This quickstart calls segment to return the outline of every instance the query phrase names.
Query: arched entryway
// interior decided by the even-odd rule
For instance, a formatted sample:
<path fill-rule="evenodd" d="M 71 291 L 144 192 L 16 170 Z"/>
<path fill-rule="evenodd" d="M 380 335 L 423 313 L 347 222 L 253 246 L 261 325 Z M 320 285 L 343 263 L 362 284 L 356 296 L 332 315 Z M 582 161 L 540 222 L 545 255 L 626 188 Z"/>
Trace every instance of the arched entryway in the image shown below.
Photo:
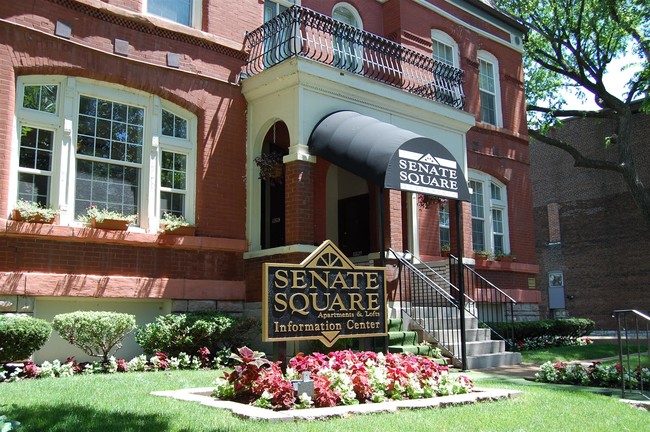
<path fill-rule="evenodd" d="M 260 155 L 254 160 L 259 171 L 260 191 L 260 241 L 262 249 L 268 249 L 285 245 L 285 194 L 283 157 L 287 155 L 289 144 L 289 134 L 288 129 L 284 122 L 278 121 L 269 128 L 264 138 Z"/>

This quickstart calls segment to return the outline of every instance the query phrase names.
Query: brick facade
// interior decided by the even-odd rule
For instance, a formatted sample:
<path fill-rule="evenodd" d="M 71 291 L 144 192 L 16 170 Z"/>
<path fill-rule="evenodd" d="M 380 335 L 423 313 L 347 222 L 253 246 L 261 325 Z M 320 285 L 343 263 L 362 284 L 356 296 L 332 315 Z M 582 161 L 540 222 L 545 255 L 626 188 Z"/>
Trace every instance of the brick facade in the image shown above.
<path fill-rule="evenodd" d="M 614 329 L 615 322 L 611 315 L 614 309 L 636 309 L 646 313 L 650 310 L 650 301 L 647 295 L 647 275 L 650 270 L 648 245 L 650 241 L 650 233 L 619 174 L 606 171 L 573 167 L 573 160 L 567 153 L 541 143 L 533 143 L 531 147 L 532 166 L 531 173 L 535 202 L 536 246 L 540 268 L 537 282 L 542 294 L 541 316 L 565 315 L 595 319 L 598 329 Z M 616 160 L 617 148 L 604 146 L 603 138 L 613 132 L 612 124 L 604 120 L 572 119 L 564 122 L 564 127 L 556 131 L 557 136 L 577 144 L 587 157 Z M 650 180 L 650 158 L 645 148 L 646 136 L 650 123 L 650 115 L 635 114 L 632 121 L 633 149 L 641 179 L 647 184 Z M 566 310 L 548 310 L 548 272 L 563 271 Z"/>
<path fill-rule="evenodd" d="M 240 312 L 262 300 L 262 266 L 264 262 L 300 262 L 312 247 L 327 239 L 328 162 L 309 157 L 292 159 L 294 147 L 304 144 L 294 136 L 282 137 L 290 156 L 284 168 L 285 245 L 269 251 L 249 250 L 259 240 L 250 238 L 251 224 L 260 224 L 247 199 L 247 177 L 255 154 L 246 154 L 254 137 L 248 136 L 250 108 L 242 93 L 240 73 L 248 55 L 243 44 L 245 35 L 263 24 L 263 0 L 202 1 L 201 21 L 194 29 L 144 13 L 142 0 L 30 0 L 0 3 L 0 94 L 4 102 L 0 107 L 0 160 L 11 161 L 16 152 L 16 84 L 19 77 L 49 75 L 92 80 L 107 86 L 119 86 L 139 95 L 153 95 L 196 115 L 196 189 L 192 190 L 197 237 L 166 237 L 144 229 L 118 233 L 90 229 L 80 224 L 37 226 L 7 220 L 13 198 L 16 173 L 8 162 L 0 165 L 0 296 L 33 297 L 69 297 L 168 300 L 174 312 L 202 308 Z M 478 120 L 465 137 L 468 168 L 489 174 L 507 186 L 510 244 L 519 261 L 511 266 L 493 262 L 477 269 L 489 279 L 493 279 L 529 306 L 521 307 L 529 315 L 533 314 L 540 297 L 528 281 L 536 273 L 529 150 L 526 130 L 521 51 L 512 45 L 507 27 L 518 25 L 474 0 L 463 8 L 438 0 L 428 2 L 356 0 L 347 2 L 358 10 L 365 30 L 390 39 L 427 56 L 432 56 L 431 30 L 442 30 L 458 42 L 459 67 L 464 70 L 465 109 Z M 503 126 L 495 127 L 480 121 L 477 54 L 484 49 L 499 59 L 498 77 L 501 91 Z M 405 193 L 388 189 L 384 192 L 385 246 L 401 250 L 409 247 Z M 423 257 L 438 259 L 440 254 L 436 208 L 421 212 L 419 233 Z M 368 190 L 371 217 L 368 222 L 371 254 L 380 250 L 378 186 L 362 184 Z M 463 255 L 471 257 L 472 225 L 470 204 L 462 203 Z M 330 16 L 336 1 L 304 1 L 301 5 Z M 451 239 L 455 246 L 456 226 L 451 225 Z M 57 33 L 57 28 L 70 29 L 70 34 Z M 455 220 L 455 206 L 451 203 L 451 219 Z M 378 113 L 385 115 L 384 107 L 376 107 Z"/>

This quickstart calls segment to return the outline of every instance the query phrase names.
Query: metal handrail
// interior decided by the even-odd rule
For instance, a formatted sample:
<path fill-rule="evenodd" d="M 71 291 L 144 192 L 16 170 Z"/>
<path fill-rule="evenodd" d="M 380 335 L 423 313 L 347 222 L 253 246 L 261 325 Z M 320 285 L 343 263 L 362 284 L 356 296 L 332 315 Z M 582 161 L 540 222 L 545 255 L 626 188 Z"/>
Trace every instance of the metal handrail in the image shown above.
<path fill-rule="evenodd" d="M 642 363 L 641 358 L 642 354 L 641 347 L 641 332 L 639 326 L 640 323 L 645 323 L 646 354 L 650 360 L 650 316 L 633 309 L 622 309 L 612 311 L 612 316 L 617 319 L 617 337 L 619 349 L 620 379 L 622 397 L 625 397 L 626 383 L 626 374 L 637 374 L 637 378 L 639 394 L 650 401 L 650 395 L 647 394 L 646 384 L 643 379 L 643 374 L 640 373 Z M 636 346 L 636 367 L 633 367 L 632 357 L 634 353 L 630 354 L 630 333 L 635 334 Z M 631 317 L 632 325 L 632 331 L 629 330 L 628 321 L 628 317 Z M 633 389 L 631 379 L 630 381 L 630 393 Z M 626 352 L 625 357 L 626 361 L 624 364 L 624 351 Z M 621 335 L 624 334 L 624 339 Z"/>
<path fill-rule="evenodd" d="M 268 21 L 260 27 L 246 34 L 244 46 L 249 54 L 247 62 L 241 74 L 242 79 L 252 76 L 293 57 L 307 58 L 402 89 L 410 93 L 460 109 L 464 109 L 465 99 L 462 87 L 464 71 L 403 46 L 395 42 L 359 29 L 309 9 L 295 5 Z"/>
<path fill-rule="evenodd" d="M 476 316 L 481 324 L 490 329 L 491 333 L 497 338 L 505 341 L 507 346 L 512 349 L 515 342 L 514 337 L 514 307 L 517 303 L 515 299 L 464 263 L 461 263 L 464 274 L 465 287 L 463 291 L 466 297 L 477 306 L 478 310 Z M 459 260 L 455 255 L 449 255 L 450 270 L 459 265 Z M 502 324 L 503 322 L 506 326 L 506 334 L 495 328 L 495 324 Z M 454 282 L 457 277 L 458 272 L 451 270 L 452 282 Z M 504 306 L 507 310 L 503 310 Z"/>
<path fill-rule="evenodd" d="M 459 308 L 455 299 L 446 290 L 420 270 L 403 255 L 390 248 L 389 252 L 395 257 L 399 266 L 399 293 L 401 313 L 407 316 L 419 325 L 421 329 L 437 342 L 445 354 L 457 359 L 460 357 L 462 341 L 461 330 L 457 312 Z"/>

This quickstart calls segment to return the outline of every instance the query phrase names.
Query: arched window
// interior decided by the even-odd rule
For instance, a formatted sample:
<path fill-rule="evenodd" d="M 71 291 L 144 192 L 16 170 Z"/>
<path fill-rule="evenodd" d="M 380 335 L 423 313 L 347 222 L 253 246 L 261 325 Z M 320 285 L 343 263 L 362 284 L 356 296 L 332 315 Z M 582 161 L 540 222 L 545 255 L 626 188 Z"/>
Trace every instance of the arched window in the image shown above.
<path fill-rule="evenodd" d="M 459 67 L 459 52 L 457 43 L 451 37 L 441 30 L 431 30 L 432 46 L 432 54 L 434 59 L 455 67 Z"/>
<path fill-rule="evenodd" d="M 470 198 L 472 219 L 472 243 L 474 251 L 487 251 L 491 253 L 510 253 L 508 213 L 507 208 L 507 187 L 492 176 L 478 171 L 470 170 L 469 183 L 472 193 Z"/>
<path fill-rule="evenodd" d="M 353 28 L 361 30 L 363 27 L 360 15 L 354 7 L 347 3 L 339 3 L 332 9 L 332 18 L 337 21 L 347 24 L 347 26 L 341 26 L 336 32 L 333 43 L 334 53 L 334 66 L 343 69 L 358 73 L 362 72 L 363 68 L 363 45 L 354 42 L 354 32 L 350 31 Z"/>
<path fill-rule="evenodd" d="M 478 51 L 479 69 L 479 87 L 481 111 L 480 121 L 497 126 L 502 126 L 501 98 L 500 95 L 499 69 L 498 61 L 496 57 L 490 53 L 485 51 Z"/>
<path fill-rule="evenodd" d="M 13 197 L 41 203 L 61 210 L 60 224 L 75 223 L 90 205 L 137 216 L 137 225 L 149 231 L 157 231 L 159 217 L 165 212 L 181 215 L 193 223 L 196 162 L 196 117 L 187 111 L 156 96 L 121 86 L 86 79 L 57 76 L 26 76 L 18 78 L 16 111 L 18 140 L 12 161 L 13 183 Z"/>

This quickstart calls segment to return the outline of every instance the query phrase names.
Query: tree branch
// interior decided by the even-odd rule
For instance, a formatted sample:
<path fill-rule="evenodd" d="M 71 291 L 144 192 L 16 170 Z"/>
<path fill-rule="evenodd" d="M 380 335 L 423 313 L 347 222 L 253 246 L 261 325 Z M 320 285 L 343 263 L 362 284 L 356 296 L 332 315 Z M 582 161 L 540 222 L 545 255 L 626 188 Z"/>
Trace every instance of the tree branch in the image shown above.
<path fill-rule="evenodd" d="M 563 141 L 547 136 L 536 130 L 529 130 L 529 134 L 537 141 L 544 143 L 563 150 L 570 154 L 574 158 L 574 167 L 581 167 L 599 169 L 623 173 L 624 171 L 623 166 L 617 163 L 608 161 L 587 158 L 577 149 L 571 145 Z"/>
<path fill-rule="evenodd" d="M 617 118 L 616 114 L 608 110 L 591 111 L 589 110 L 556 110 L 551 108 L 532 105 L 527 105 L 526 110 L 529 111 L 533 111 L 543 113 L 549 113 L 556 117 L 570 117 L 593 118 Z"/>

